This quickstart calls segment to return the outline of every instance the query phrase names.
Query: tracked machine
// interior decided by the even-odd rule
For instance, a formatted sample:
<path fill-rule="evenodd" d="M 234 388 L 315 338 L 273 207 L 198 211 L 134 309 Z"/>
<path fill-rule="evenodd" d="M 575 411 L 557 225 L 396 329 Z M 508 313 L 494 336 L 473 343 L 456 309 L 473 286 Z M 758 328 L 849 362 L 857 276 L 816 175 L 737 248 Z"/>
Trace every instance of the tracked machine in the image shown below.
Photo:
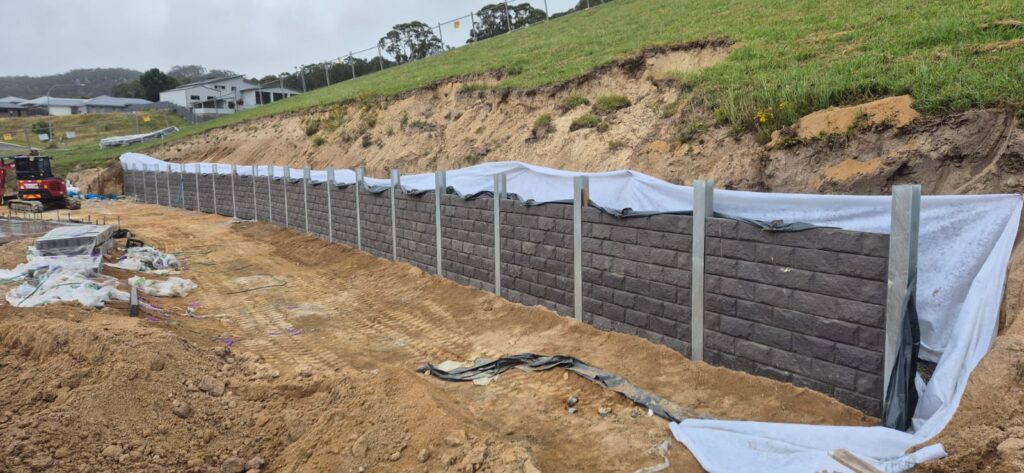
<path fill-rule="evenodd" d="M 79 201 L 68 196 L 67 183 L 63 178 L 54 176 L 51 169 L 49 156 L 38 156 L 34 151 L 28 155 L 22 155 L 0 158 L 0 199 L 9 206 L 11 210 L 22 212 L 42 212 L 49 209 L 62 208 L 66 209 L 77 210 L 81 205 Z M 17 197 L 12 199 L 4 199 L 2 189 L 6 189 L 6 176 L 9 171 L 14 171 L 17 182 Z"/>

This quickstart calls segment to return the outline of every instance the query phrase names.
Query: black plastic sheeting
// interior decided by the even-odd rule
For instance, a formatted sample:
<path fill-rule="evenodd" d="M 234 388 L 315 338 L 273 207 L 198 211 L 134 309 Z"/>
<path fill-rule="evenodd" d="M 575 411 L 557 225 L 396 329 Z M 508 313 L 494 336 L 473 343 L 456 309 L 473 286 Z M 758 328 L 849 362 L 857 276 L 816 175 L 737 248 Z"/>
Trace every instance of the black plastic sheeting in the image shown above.
<path fill-rule="evenodd" d="M 432 364 L 423 365 L 415 370 L 421 373 L 428 373 L 440 379 L 455 382 L 465 382 L 477 379 L 493 377 L 510 369 L 517 367 L 526 371 L 545 371 L 557 368 L 562 368 L 572 372 L 596 384 L 621 394 L 635 403 L 649 409 L 655 415 L 672 422 L 678 422 L 685 419 L 707 419 L 711 418 L 690 409 L 678 405 L 637 387 L 618 375 L 593 367 L 574 357 L 562 355 L 541 355 L 530 353 L 524 353 L 503 357 L 495 360 L 483 359 L 477 360 L 473 366 L 445 371 Z"/>
<path fill-rule="evenodd" d="M 886 390 L 885 402 L 882 415 L 882 426 L 902 431 L 910 430 L 913 415 L 916 409 L 918 398 L 916 386 L 917 366 L 920 343 L 920 330 L 916 305 L 916 278 L 910 282 L 905 303 L 901 312 L 902 320 L 895 359 Z"/>

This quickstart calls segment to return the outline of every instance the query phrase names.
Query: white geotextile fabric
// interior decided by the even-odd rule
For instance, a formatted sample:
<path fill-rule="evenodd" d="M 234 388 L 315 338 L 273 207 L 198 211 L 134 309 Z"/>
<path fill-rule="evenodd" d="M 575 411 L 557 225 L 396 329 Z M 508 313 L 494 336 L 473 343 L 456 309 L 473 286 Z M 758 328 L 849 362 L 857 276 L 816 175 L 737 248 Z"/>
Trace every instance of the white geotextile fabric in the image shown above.
<path fill-rule="evenodd" d="M 31 279 L 8 291 L 5 298 L 10 305 L 16 307 L 36 307 L 53 303 L 66 302 L 76 302 L 88 307 L 102 308 L 108 300 L 128 300 L 130 294 L 117 289 L 118 280 L 98 273 L 101 256 L 78 255 L 42 256 L 33 253 L 34 248 L 30 248 L 27 262 L 19 265 L 12 270 L 0 270 L 0 281 L 14 281 L 24 279 L 31 275 Z"/>
<path fill-rule="evenodd" d="M 133 271 L 143 272 L 161 275 L 174 274 L 178 272 L 181 268 L 180 261 L 173 255 L 164 253 L 157 249 L 149 246 L 128 248 L 116 263 L 107 263 L 107 266 Z"/>
<path fill-rule="evenodd" d="M 923 358 L 939 362 L 934 375 L 922 391 L 910 434 L 879 427 L 840 427 L 724 421 L 690 420 L 670 426 L 677 439 L 685 443 L 707 470 L 714 472 L 817 471 L 850 471 L 829 457 L 829 451 L 841 447 L 872 461 L 887 471 L 902 471 L 914 463 L 937 455 L 935 449 L 901 459 L 904 451 L 937 435 L 953 416 L 969 376 L 994 341 L 1006 271 L 1021 214 L 1021 195 L 973 195 L 969 196 L 926 196 L 922 198 L 917 296 Z M 591 202 L 604 208 L 640 212 L 692 211 L 693 188 L 671 184 L 637 172 L 574 173 L 515 162 L 488 163 L 447 172 L 447 185 L 464 196 L 492 190 L 494 174 L 506 174 L 508 192 L 528 201 L 545 202 L 572 200 L 573 176 L 589 175 Z M 856 231 L 889 233 L 891 197 L 763 193 L 719 190 L 714 193 L 715 212 L 765 221 L 801 222 Z M 401 187 L 408 192 L 434 190 L 434 173 L 401 176 Z M 138 169 L 145 165 L 167 169 L 168 163 L 145 155 L 129 153 L 121 156 L 122 166 Z M 186 172 L 230 174 L 231 165 L 186 164 Z M 355 173 L 349 170 L 337 170 L 334 177 L 339 184 L 355 183 Z M 256 169 L 257 176 L 283 176 L 285 168 L 261 166 Z M 326 182 L 326 171 L 312 171 L 312 181 Z M 366 178 L 368 185 L 388 185 L 390 180 Z M 252 175 L 252 166 L 237 166 L 239 175 Z M 302 169 L 290 169 L 291 177 L 301 178 Z"/>
<path fill-rule="evenodd" d="M 145 278 L 138 276 L 134 276 L 128 279 L 129 286 L 137 287 L 143 294 L 159 297 L 185 297 L 191 291 L 198 287 L 193 281 L 173 276 L 163 281 Z"/>

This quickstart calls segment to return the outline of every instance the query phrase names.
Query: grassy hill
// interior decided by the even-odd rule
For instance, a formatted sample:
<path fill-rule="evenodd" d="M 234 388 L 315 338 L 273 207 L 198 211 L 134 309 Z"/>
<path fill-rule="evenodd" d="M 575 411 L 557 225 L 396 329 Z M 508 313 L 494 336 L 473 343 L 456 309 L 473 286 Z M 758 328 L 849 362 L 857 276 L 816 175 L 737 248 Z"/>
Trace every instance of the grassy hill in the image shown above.
<path fill-rule="evenodd" d="M 99 140 L 106 137 L 127 135 L 139 132 L 143 133 L 171 126 L 184 127 L 187 123 L 176 114 L 165 111 L 153 111 L 151 112 L 140 112 L 136 115 L 120 113 L 90 114 L 58 117 L 36 116 L 13 118 L 0 118 L 0 139 L 5 143 L 20 146 L 28 145 L 54 157 L 55 170 L 62 173 L 77 167 L 90 167 L 104 164 L 112 157 L 121 154 L 118 148 L 99 150 Z M 53 142 L 40 141 L 37 132 L 49 132 L 52 123 Z M 13 154 L 13 151 L 0 151 L 0 155 Z M 74 138 L 68 138 L 68 132 L 74 132 Z"/>
<path fill-rule="evenodd" d="M 677 78 L 682 94 L 713 111 L 722 122 L 741 129 L 765 132 L 777 129 L 814 110 L 898 94 L 913 94 L 918 110 L 932 114 L 964 110 L 973 107 L 1005 104 L 1020 107 L 1024 100 L 1024 24 L 1007 20 L 1024 20 L 1024 11 L 1016 0 L 958 2 L 935 0 L 868 0 L 860 2 L 805 0 L 620 0 L 460 48 L 427 59 L 369 75 L 246 112 L 188 128 L 174 140 L 217 127 L 265 116 L 367 97 L 397 94 L 455 76 L 501 71 L 507 73 L 498 88 L 530 88 L 563 82 L 644 48 L 721 37 L 738 43 L 732 55 L 719 65 Z M 99 162 L 116 156 L 122 150 L 81 156 L 83 162 Z"/>

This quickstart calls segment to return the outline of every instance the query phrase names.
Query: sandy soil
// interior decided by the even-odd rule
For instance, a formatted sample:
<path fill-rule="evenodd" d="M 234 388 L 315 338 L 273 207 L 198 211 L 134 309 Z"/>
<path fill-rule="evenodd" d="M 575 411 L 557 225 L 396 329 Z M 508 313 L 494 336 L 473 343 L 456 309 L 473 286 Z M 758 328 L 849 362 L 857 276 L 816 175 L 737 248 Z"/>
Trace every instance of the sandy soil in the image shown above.
<path fill-rule="evenodd" d="M 715 417 L 831 424 L 871 424 L 873 420 L 816 392 L 687 360 L 676 352 L 635 337 L 599 331 L 541 308 L 518 305 L 399 264 L 264 224 L 229 222 L 227 218 L 125 202 L 89 205 L 81 212 L 116 217 L 139 237 L 166 250 L 181 253 L 189 268 L 183 274 L 201 287 L 187 298 L 152 300 L 160 309 L 138 319 L 127 318 L 124 306 L 94 310 L 68 305 L 22 310 L 4 309 L 0 318 L 0 398 L 5 400 L 0 419 L 0 471 L 215 471 L 260 457 L 269 471 L 355 471 L 628 472 L 661 462 L 652 447 L 671 437 L 665 422 L 642 411 L 618 395 L 561 372 L 534 374 L 508 372 L 487 386 L 445 383 L 413 372 L 422 362 L 462 361 L 522 352 L 570 354 L 624 376 L 641 387 Z M 673 471 L 701 471 L 684 446 L 672 441 L 669 453 Z M 7 268 L 22 260 L 27 241 L 0 246 L 0 264 Z M 571 394 L 580 397 L 579 413 L 569 414 L 564 403 Z M 124 279 L 128 272 L 111 271 Z"/>

